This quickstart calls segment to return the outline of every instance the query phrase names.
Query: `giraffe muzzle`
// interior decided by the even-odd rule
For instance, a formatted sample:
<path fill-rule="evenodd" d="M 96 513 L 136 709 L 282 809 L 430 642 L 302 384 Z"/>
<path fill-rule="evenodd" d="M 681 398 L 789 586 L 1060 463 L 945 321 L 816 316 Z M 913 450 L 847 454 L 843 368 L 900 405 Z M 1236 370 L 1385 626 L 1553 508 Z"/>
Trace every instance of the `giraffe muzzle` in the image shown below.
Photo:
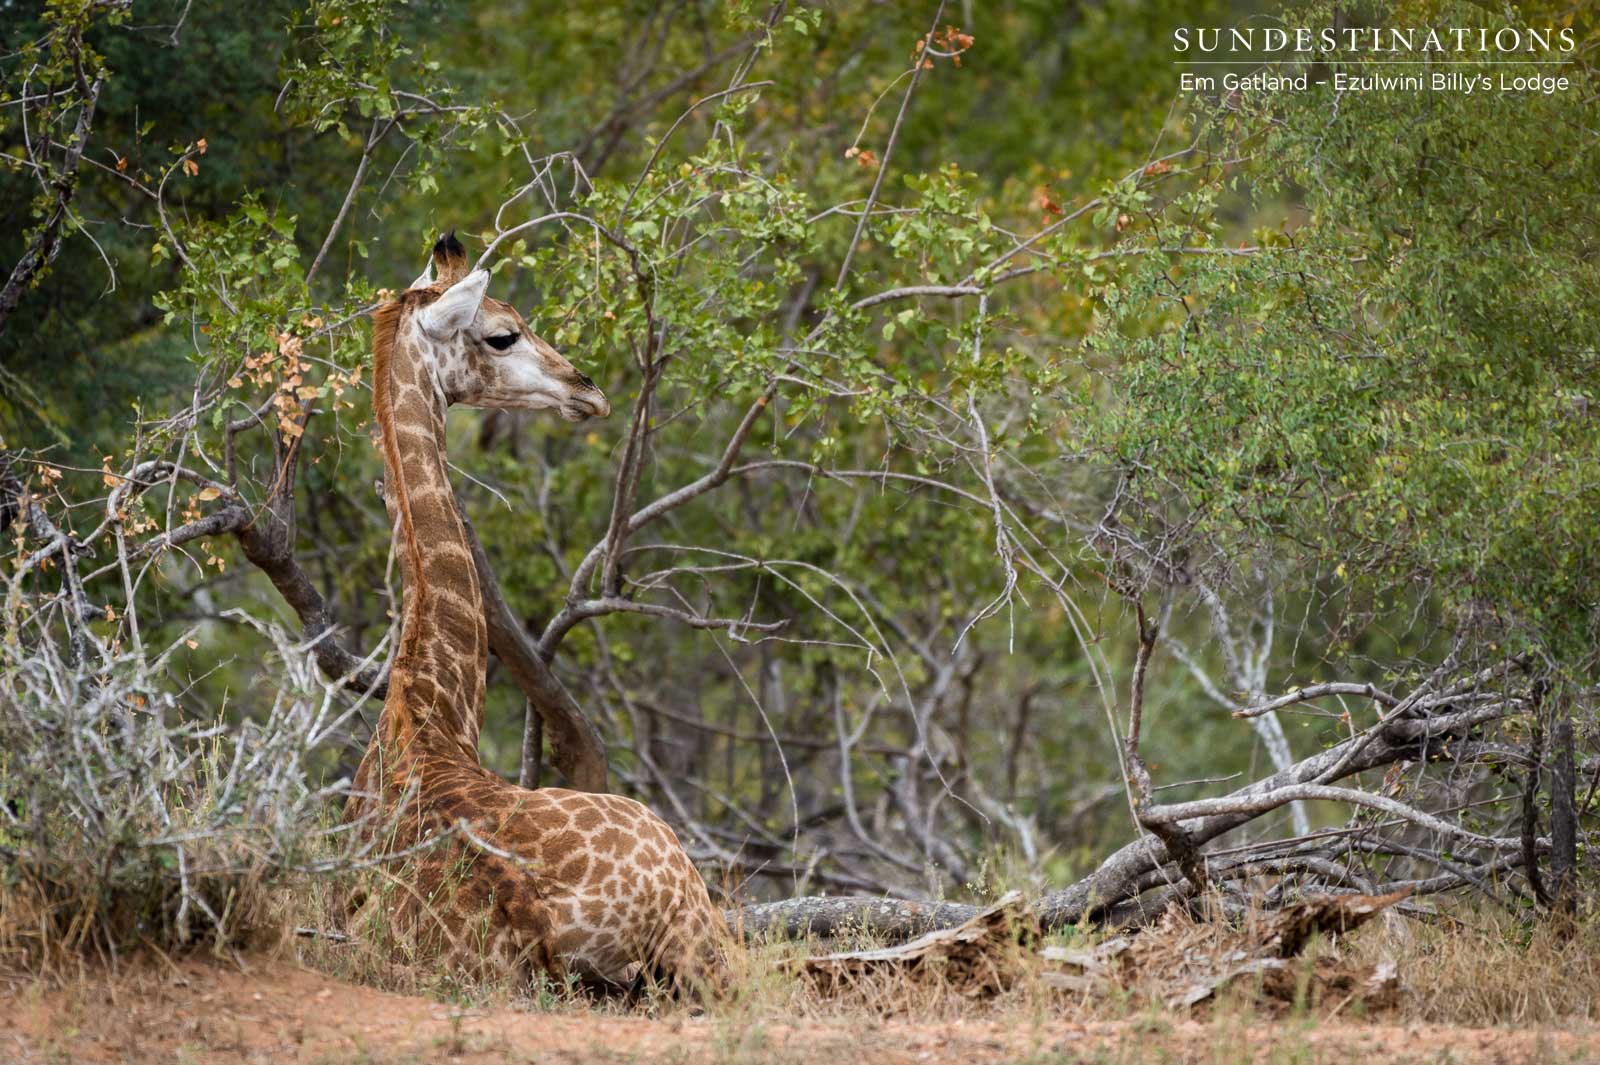
<path fill-rule="evenodd" d="M 579 422 L 592 418 L 606 418 L 611 412 L 611 407 L 606 397 L 597 388 L 584 393 L 576 395 L 561 405 L 560 414 L 566 421 Z"/>

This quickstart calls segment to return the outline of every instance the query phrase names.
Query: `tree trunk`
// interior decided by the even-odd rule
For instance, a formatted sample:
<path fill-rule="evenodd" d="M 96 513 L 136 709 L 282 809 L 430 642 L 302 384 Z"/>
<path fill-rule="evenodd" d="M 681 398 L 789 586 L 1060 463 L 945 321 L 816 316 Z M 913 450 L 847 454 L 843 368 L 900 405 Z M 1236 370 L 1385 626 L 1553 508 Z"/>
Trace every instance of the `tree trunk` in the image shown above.
<path fill-rule="evenodd" d="M 1552 732 L 1553 766 L 1551 785 L 1552 833 L 1551 892 L 1556 909 L 1569 913 L 1575 911 L 1577 890 L 1576 862 L 1577 820 L 1575 799 L 1576 781 L 1574 758 L 1574 731 L 1570 715 L 1559 707 Z"/>

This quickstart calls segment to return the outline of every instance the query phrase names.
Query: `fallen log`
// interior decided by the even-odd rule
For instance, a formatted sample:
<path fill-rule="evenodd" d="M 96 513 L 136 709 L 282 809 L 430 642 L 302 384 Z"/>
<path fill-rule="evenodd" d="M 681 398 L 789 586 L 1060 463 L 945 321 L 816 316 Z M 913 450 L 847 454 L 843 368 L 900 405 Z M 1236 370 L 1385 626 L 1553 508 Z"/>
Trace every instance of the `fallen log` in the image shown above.
<path fill-rule="evenodd" d="M 801 939 L 810 938 L 835 939 L 850 936 L 862 936 L 892 941 L 908 940 L 935 930 L 954 928 L 974 918 L 980 911 L 978 906 L 949 902 L 925 902 L 865 896 L 821 896 L 796 898 L 747 906 L 727 913 L 730 924 L 748 940 L 768 938 Z"/>
<path fill-rule="evenodd" d="M 902 942 L 933 931 L 956 928 L 978 916 L 984 908 L 970 904 L 853 895 L 849 896 L 805 896 L 730 909 L 723 913 L 731 928 L 748 942 L 771 938 L 792 939 L 871 939 L 883 942 Z M 1172 901 L 1187 894 L 1183 887 L 1166 887 L 1101 910 L 1091 919 L 1098 928 L 1118 928 L 1147 925 L 1156 920 Z M 1055 922 L 1041 921 L 1042 928 L 1053 929 L 1070 922 Z"/>

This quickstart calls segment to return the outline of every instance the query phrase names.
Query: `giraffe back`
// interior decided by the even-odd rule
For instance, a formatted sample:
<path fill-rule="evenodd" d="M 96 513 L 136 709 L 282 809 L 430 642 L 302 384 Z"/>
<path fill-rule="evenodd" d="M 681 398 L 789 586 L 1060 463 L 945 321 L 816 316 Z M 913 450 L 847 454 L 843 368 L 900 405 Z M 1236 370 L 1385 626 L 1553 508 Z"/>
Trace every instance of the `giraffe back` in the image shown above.
<path fill-rule="evenodd" d="M 625 797 L 552 788 L 530 790 L 508 783 L 486 770 L 451 759 L 422 756 L 414 769 L 417 799 L 395 827 L 391 849 L 410 849 L 437 832 L 450 842 L 415 857 L 408 891 L 390 893 L 388 918 L 404 933 L 417 957 L 436 956 L 454 968 L 476 973 L 486 967 L 566 975 L 623 987 L 648 974 L 689 993 L 704 993 L 722 986 L 727 927 L 673 829 L 643 805 Z"/>

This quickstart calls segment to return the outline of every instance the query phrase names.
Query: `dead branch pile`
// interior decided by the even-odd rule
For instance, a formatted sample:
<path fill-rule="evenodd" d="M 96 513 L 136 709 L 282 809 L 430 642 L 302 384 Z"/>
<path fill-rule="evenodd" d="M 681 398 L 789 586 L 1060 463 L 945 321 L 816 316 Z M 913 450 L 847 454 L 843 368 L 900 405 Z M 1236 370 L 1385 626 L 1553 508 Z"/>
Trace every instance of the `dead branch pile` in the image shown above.
<path fill-rule="evenodd" d="M 1411 894 L 1408 890 L 1385 895 L 1318 895 L 1268 914 L 1252 912 L 1239 925 L 1224 919 L 1195 921 L 1180 906 L 1169 909 L 1155 927 L 1140 934 L 1117 936 L 1085 951 L 1048 947 L 1041 954 L 1049 968 L 1042 977 L 1046 984 L 1064 991 L 1095 995 L 1122 992 L 1175 1009 L 1191 1008 L 1209 1001 L 1234 984 L 1253 980 L 1259 1004 L 1271 1009 L 1296 1005 L 1343 1010 L 1357 1003 L 1368 1012 L 1390 1008 L 1398 1002 L 1400 987 L 1394 964 L 1361 965 L 1348 962 L 1333 954 L 1323 954 L 1303 964 L 1294 962 L 1317 935 L 1340 937 Z"/>
<path fill-rule="evenodd" d="M 824 996 L 856 995 L 896 1010 L 910 987 L 935 990 L 968 999 L 990 998 L 1013 988 L 1023 976 L 1041 969 L 1040 978 L 1047 987 L 1083 996 L 1129 996 L 1173 1009 L 1189 1009 L 1214 1000 L 1221 991 L 1236 985 L 1252 989 L 1259 1004 L 1271 1010 L 1303 1005 L 1315 1009 L 1381 1011 L 1397 1005 L 1401 989 L 1393 963 L 1355 964 L 1330 951 L 1303 962 L 1295 962 L 1319 934 L 1336 940 L 1410 895 L 1409 890 L 1383 895 L 1312 895 L 1274 912 L 1250 911 L 1239 922 L 1224 916 L 1196 921 L 1183 906 L 1171 906 L 1154 927 L 1143 932 L 1117 936 L 1086 950 L 1051 947 L 1033 951 L 1041 925 L 1015 891 L 959 926 L 930 932 L 908 943 L 876 949 L 827 954 L 800 960 L 793 965 Z"/>
<path fill-rule="evenodd" d="M 824 996 L 871 988 L 873 984 L 901 978 L 918 983 L 935 983 L 967 998 L 986 998 L 1009 988 L 1026 968 L 1027 956 L 1021 948 L 1039 936 L 1039 922 L 1027 911 L 1020 892 L 1011 892 L 958 927 L 930 932 L 908 943 L 872 950 L 837 953 L 802 959 L 796 966 Z"/>

